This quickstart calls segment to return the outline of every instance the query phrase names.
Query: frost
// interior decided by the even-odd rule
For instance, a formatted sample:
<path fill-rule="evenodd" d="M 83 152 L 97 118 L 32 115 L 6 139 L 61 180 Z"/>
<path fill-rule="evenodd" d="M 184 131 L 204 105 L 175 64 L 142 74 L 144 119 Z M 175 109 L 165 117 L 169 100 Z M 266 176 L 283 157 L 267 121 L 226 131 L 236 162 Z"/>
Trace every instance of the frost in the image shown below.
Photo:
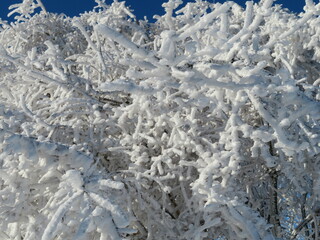
<path fill-rule="evenodd" d="M 100 180 L 99 183 L 101 186 L 109 187 L 108 188 L 118 189 L 122 189 L 124 188 L 124 184 L 120 182 L 116 182 L 109 179 L 105 179 L 107 180 Z"/>
<path fill-rule="evenodd" d="M 41 239 L 42 240 L 49 240 L 54 239 L 59 222 L 60 222 L 66 213 L 68 209 L 72 204 L 75 199 L 82 193 L 80 192 L 81 193 L 77 193 L 72 196 L 61 205 L 59 207 L 55 213 L 44 231 L 43 235 Z"/>
<path fill-rule="evenodd" d="M 179 0 L 170 0 L 162 5 L 165 11 L 164 16 L 155 16 L 155 23 L 137 19 L 125 2 L 114 1 L 110 6 L 104 0 L 95 0 L 97 6 L 91 11 L 72 18 L 47 12 L 41 1 L 25 0 L 13 4 L 10 9 L 16 20 L 9 24 L 1 21 L 0 44 L 0 239 L 48 240 L 125 239 L 179 239 L 183 240 L 226 239 L 298 239 L 316 238 L 319 207 L 320 101 L 319 84 L 320 75 L 319 18 L 320 4 L 308 0 L 303 12 L 298 15 L 288 12 L 272 0 L 248 1 L 244 9 L 234 2 L 214 3 L 199 0 L 185 4 Z"/>

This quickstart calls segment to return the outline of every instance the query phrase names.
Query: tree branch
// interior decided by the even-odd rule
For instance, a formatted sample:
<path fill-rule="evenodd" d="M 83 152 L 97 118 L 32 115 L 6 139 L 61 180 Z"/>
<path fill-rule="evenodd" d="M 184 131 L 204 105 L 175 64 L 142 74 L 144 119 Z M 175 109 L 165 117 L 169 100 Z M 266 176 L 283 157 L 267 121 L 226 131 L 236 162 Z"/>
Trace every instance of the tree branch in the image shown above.
<path fill-rule="evenodd" d="M 292 240 L 296 238 L 299 233 L 308 223 L 312 221 L 313 217 L 312 214 L 309 214 L 295 229 L 293 232 L 291 239 Z"/>

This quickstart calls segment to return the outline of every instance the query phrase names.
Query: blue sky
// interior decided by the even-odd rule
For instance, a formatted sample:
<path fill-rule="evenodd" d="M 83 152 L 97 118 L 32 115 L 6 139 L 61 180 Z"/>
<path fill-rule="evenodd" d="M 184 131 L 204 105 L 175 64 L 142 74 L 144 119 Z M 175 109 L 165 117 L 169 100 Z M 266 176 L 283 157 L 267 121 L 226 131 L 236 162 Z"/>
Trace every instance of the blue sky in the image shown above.
<path fill-rule="evenodd" d="M 64 13 L 69 16 L 73 16 L 78 15 L 83 12 L 91 10 L 95 5 L 94 0 L 42 0 L 48 11 L 53 12 L 60 13 Z M 132 9 L 134 9 L 134 14 L 139 18 L 143 18 L 143 16 L 147 16 L 150 21 L 153 15 L 157 14 L 162 15 L 163 11 L 161 6 L 163 2 L 166 2 L 166 0 L 127 0 L 126 3 L 131 6 Z M 304 4 L 305 0 L 277 0 L 276 3 L 281 4 L 292 11 L 297 12 L 302 11 Z M 12 4 L 21 1 L 19 0 L 0 0 L 0 17 L 5 20 L 8 12 L 8 6 Z M 244 5 L 247 0 L 234 0 L 234 2 Z M 106 3 L 111 3 L 113 0 L 106 0 Z M 216 0 L 216 2 L 224 2 L 224 0 Z M 207 0 L 212 2 L 215 0 Z M 186 1 L 184 2 L 188 2 L 192 0 Z M 258 0 L 253 1 L 258 2 Z M 320 0 L 316 0 L 317 2 Z"/>

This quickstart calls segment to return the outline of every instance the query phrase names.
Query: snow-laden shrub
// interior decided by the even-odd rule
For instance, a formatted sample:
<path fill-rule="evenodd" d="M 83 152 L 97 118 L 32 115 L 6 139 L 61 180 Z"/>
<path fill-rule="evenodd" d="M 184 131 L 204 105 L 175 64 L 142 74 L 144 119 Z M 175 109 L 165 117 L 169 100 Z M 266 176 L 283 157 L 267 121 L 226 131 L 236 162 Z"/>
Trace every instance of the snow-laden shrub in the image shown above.
<path fill-rule="evenodd" d="M 306 0 L 305 11 L 297 15 L 287 12 L 270 0 L 255 3 L 248 1 L 245 9 L 233 2 L 211 4 L 205 1 L 190 2 L 180 8 L 182 1 L 171 0 L 163 4 L 166 12 L 163 16 L 156 16 L 156 23 L 137 20 L 125 3 L 116 1 L 110 6 L 99 0 L 93 11 L 74 18 L 59 16 L 43 11 L 10 24 L 3 23 L 0 35 L 0 70 L 0 127 L 1 139 L 0 178 L 0 233 L 10 239 L 199 239 L 272 239 L 317 238 L 319 231 L 320 166 L 319 161 L 320 142 L 319 43 L 319 21 L 320 5 Z"/>
<path fill-rule="evenodd" d="M 123 183 L 112 179 L 112 175 L 102 170 L 99 170 L 89 157 L 65 145 L 46 142 L 40 142 L 32 138 L 1 130 L 1 138 L 3 142 L 1 146 L 2 152 L 0 156 L 1 160 L 1 207 L 0 227 L 7 230 L 8 239 L 40 239 L 44 240 L 53 239 L 57 236 L 61 239 L 93 239 L 97 234 L 101 238 L 121 239 L 119 234 L 125 234 L 131 230 L 126 228 L 130 221 L 120 207 L 128 200 Z"/>

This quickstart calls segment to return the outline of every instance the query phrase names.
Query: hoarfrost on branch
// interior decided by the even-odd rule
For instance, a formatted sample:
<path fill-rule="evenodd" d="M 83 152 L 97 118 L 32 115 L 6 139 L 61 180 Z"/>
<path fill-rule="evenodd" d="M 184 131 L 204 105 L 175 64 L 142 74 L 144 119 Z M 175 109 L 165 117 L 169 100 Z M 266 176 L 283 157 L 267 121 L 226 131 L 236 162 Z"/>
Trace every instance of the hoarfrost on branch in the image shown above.
<path fill-rule="evenodd" d="M 109 6 L 102 0 L 96 0 L 97 6 L 91 11 L 72 18 L 47 12 L 41 1 L 25 0 L 11 6 L 9 15 L 15 15 L 15 21 L 9 24 L 1 20 L 0 47 L 0 239 L 44 240 L 63 239 L 149 239 L 205 240 L 210 239 L 318 239 L 320 232 L 320 144 L 320 41 L 320 4 L 307 0 L 303 11 L 298 15 L 289 12 L 270 0 L 254 3 L 248 0 L 245 9 L 233 2 L 215 3 L 199 0 L 185 4 L 179 0 L 170 0 L 162 5 L 165 10 L 164 16 L 155 16 L 155 23 L 137 19 L 124 2 L 115 1 Z"/>

